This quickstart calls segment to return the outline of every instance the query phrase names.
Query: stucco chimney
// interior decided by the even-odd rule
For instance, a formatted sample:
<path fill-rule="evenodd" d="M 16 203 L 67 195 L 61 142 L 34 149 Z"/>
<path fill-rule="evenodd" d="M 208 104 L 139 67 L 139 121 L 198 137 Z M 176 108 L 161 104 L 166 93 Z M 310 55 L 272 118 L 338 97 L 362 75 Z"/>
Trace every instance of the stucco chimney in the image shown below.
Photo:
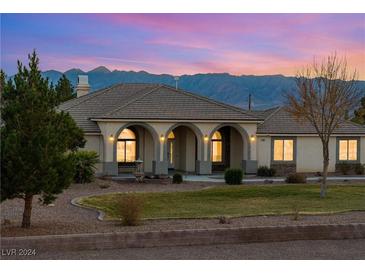
<path fill-rule="evenodd" d="M 80 97 L 88 94 L 90 90 L 90 87 L 88 83 L 88 76 L 86 75 L 79 75 L 78 78 L 78 82 L 76 88 L 77 97 Z"/>

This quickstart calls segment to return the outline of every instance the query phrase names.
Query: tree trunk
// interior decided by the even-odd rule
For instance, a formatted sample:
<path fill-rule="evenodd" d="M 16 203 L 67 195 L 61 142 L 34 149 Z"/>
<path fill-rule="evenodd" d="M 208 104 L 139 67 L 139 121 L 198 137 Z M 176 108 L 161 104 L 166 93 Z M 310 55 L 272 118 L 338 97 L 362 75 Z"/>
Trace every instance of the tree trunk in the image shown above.
<path fill-rule="evenodd" d="M 33 196 L 34 195 L 26 194 L 24 200 L 25 201 L 24 206 L 23 218 L 21 227 L 24 228 L 30 228 L 31 221 L 31 217 L 32 205 Z"/>
<path fill-rule="evenodd" d="M 320 197 L 323 198 L 326 196 L 327 184 L 327 178 L 329 162 L 328 160 L 324 160 L 323 175 L 322 180 L 320 193 Z"/>
<path fill-rule="evenodd" d="M 328 143 L 323 145 L 323 170 L 321 188 L 320 193 L 320 197 L 323 198 L 326 196 L 327 186 L 327 179 L 329 162 L 329 158 Z"/>

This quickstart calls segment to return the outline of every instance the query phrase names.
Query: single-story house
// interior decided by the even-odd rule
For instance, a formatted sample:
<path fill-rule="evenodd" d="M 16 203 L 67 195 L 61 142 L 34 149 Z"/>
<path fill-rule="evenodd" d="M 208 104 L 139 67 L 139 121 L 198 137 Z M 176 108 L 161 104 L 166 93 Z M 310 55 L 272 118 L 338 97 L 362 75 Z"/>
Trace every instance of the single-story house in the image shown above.
<path fill-rule="evenodd" d="M 222 171 L 228 167 L 241 168 L 247 173 L 255 173 L 259 166 L 275 167 L 280 173 L 297 172 L 316 172 L 322 170 L 322 145 L 313 127 L 306 123 L 298 121 L 281 107 L 271 109 L 264 111 L 249 111 L 162 84 L 119 84 L 90 93 L 87 76 L 79 76 L 79 81 L 76 89 L 78 97 L 63 103 L 59 109 L 69 112 L 76 122 L 84 131 L 87 142 L 84 149 L 96 151 L 100 158 L 98 174 L 114 175 L 135 170 L 135 160 L 143 160 L 142 168 L 145 173 L 158 174 L 168 174 L 169 170 L 176 170 L 188 173 L 205 174 Z M 329 171 L 335 171 L 337 163 L 344 162 L 365 164 L 365 127 L 349 122 L 345 122 L 336 131 L 330 142 L 330 164 Z"/>

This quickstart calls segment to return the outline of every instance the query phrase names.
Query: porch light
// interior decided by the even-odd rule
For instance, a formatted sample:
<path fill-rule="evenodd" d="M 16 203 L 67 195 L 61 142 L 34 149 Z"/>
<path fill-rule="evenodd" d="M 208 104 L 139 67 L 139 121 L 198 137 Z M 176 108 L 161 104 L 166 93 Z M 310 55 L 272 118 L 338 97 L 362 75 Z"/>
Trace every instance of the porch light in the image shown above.
<path fill-rule="evenodd" d="M 208 142 L 209 138 L 208 135 L 205 135 L 204 137 L 204 141 L 207 142 Z"/>
<path fill-rule="evenodd" d="M 255 140 L 256 139 L 254 135 L 251 135 L 250 138 L 251 142 L 254 142 Z"/>
<path fill-rule="evenodd" d="M 164 142 L 165 138 L 163 134 L 161 134 L 160 137 L 161 142 Z"/>
<path fill-rule="evenodd" d="M 111 134 L 109 137 L 109 141 L 113 142 L 114 140 L 114 136 Z"/>

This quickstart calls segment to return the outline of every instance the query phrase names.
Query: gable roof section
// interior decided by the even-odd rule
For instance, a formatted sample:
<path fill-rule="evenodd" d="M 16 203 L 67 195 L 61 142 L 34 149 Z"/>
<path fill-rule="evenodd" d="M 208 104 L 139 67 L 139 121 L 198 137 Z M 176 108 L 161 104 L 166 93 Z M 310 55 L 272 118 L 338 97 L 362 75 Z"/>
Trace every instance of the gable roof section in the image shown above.
<path fill-rule="evenodd" d="M 309 122 L 305 121 L 299 121 L 291 114 L 286 111 L 283 107 L 279 107 L 275 111 L 268 115 L 263 123 L 259 125 L 257 130 L 257 134 L 296 134 L 317 134 L 315 129 Z M 340 128 L 335 129 L 334 134 L 349 135 L 365 135 L 365 126 L 358 125 L 349 121 L 345 121 L 338 127 Z"/>
<path fill-rule="evenodd" d="M 94 117 L 92 118 L 113 119 L 140 119 L 173 120 L 252 120 L 256 121 L 261 119 L 248 112 L 238 108 L 218 102 L 208 98 L 196 95 L 186 91 L 178 90 L 168 86 L 162 85 L 157 88 L 153 89 L 149 92 L 129 102 L 110 112 L 98 117 Z"/>
<path fill-rule="evenodd" d="M 134 98 L 142 95 L 150 91 L 156 85 L 148 84 L 128 84 L 126 88 L 124 84 L 120 84 L 94 92 L 84 96 L 67 101 L 59 106 L 59 109 L 70 113 L 70 114 L 79 126 L 86 132 L 101 132 L 97 124 L 89 119 L 92 116 L 102 115 L 107 112 L 118 107 L 123 103 L 124 104 L 130 101 Z"/>
<path fill-rule="evenodd" d="M 105 119 L 152 120 L 218 120 L 257 121 L 263 119 L 248 111 L 215 101 L 211 99 L 184 91 L 175 89 L 166 85 L 152 84 L 119 84 L 114 86 L 68 101 L 60 105 L 59 109 L 65 111 L 69 112 L 79 126 L 86 132 L 101 132 L 96 123 L 90 119 Z"/>

